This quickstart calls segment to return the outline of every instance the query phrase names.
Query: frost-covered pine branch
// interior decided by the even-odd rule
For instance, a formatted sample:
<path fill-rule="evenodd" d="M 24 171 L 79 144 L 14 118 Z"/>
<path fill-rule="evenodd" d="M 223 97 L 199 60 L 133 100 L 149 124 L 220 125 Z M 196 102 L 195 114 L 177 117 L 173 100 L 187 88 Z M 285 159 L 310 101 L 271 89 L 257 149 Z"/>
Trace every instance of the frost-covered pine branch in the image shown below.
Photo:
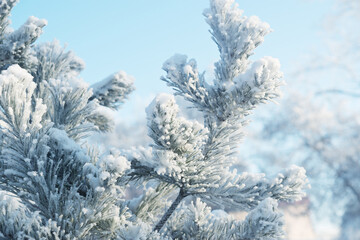
<path fill-rule="evenodd" d="M 196 201 L 187 206 L 183 206 L 175 212 L 165 227 L 165 232 L 175 239 L 238 239 L 251 240 L 280 239 L 284 233 L 282 228 L 284 223 L 283 221 L 282 214 L 277 211 L 277 203 L 275 200 L 268 198 L 261 202 L 243 221 L 235 219 L 222 210 L 211 210 L 211 208 L 197 198 Z"/>
<path fill-rule="evenodd" d="M 57 79 L 62 78 L 72 82 L 72 84 L 76 86 L 82 82 L 76 79 L 79 74 L 85 67 L 85 63 L 71 51 L 66 51 L 64 46 L 63 48 L 58 41 L 54 40 L 53 42 L 47 42 L 39 44 L 34 46 L 31 52 L 27 62 L 27 67 L 30 71 L 34 77 L 34 81 L 38 83 L 42 81 L 46 81 L 50 79 Z"/>
<path fill-rule="evenodd" d="M 17 65 L 13 65 L 0 74 L 0 106 L 2 110 L 0 116 L 2 131 L 4 138 L 1 159 L 0 185 L 2 189 L 15 195 L 24 206 L 23 212 L 26 216 L 39 213 L 39 225 L 45 228 L 45 221 L 52 220 L 52 226 L 59 232 L 58 236 L 51 234 L 51 238 L 83 238 L 90 235 L 102 237 L 115 235 L 118 228 L 120 211 L 126 207 L 118 203 L 123 195 L 122 191 L 115 182 L 130 165 L 125 158 L 116 153 L 112 153 L 101 156 L 95 155 L 91 157 L 75 142 L 77 135 L 70 137 L 81 123 L 70 121 L 72 128 L 66 129 L 61 129 L 63 125 L 46 118 L 47 107 L 43 104 L 41 98 L 34 98 L 34 92 L 36 85 L 31 75 Z M 0 223 L 6 231 L 1 233 L 7 234 L 9 221 Z M 34 238 L 38 230 L 33 230 L 25 236 Z M 21 228 L 16 231 L 20 233 L 25 229 Z M 16 237 L 9 233 L 6 237 Z M 114 224 L 113 230 L 107 228 Z M 20 217 L 13 220 L 19 221 Z"/>
<path fill-rule="evenodd" d="M 147 109 L 149 135 L 153 141 L 152 157 L 137 156 L 133 158 L 132 163 L 131 179 L 147 181 L 153 180 L 162 184 L 166 183 L 159 191 L 160 196 L 162 191 L 172 191 L 171 203 L 155 225 L 154 230 L 161 232 L 163 227 L 177 210 L 185 198 L 196 197 L 216 207 L 221 208 L 229 207 L 234 209 L 250 211 L 249 216 L 256 215 L 254 211 L 266 206 L 259 204 L 267 199 L 292 201 L 300 199 L 304 195 L 303 190 L 307 185 L 307 181 L 304 169 L 295 166 L 281 174 L 273 180 L 268 180 L 262 174 L 239 173 L 230 170 L 234 159 L 234 154 L 243 134 L 242 129 L 247 120 L 246 116 L 261 103 L 271 100 L 280 95 L 279 88 L 282 84 L 279 60 L 269 57 L 265 57 L 251 64 L 247 57 L 253 54 L 253 50 L 263 41 L 265 35 L 271 31 L 268 24 L 262 22 L 256 17 L 244 17 L 233 0 L 211 0 L 209 9 L 204 12 L 207 21 L 210 26 L 213 39 L 218 46 L 220 53 L 220 59 L 216 64 L 215 77 L 213 85 L 208 84 L 203 75 L 199 73 L 195 59 L 188 60 L 185 55 L 176 55 L 165 62 L 163 68 L 167 74 L 162 79 L 170 86 L 174 88 L 176 94 L 182 96 L 196 108 L 204 114 L 204 124 L 178 117 L 178 107 L 173 96 L 162 94 L 156 97 Z M 248 235 L 249 239 L 261 236 L 261 232 L 267 228 L 259 227 L 257 235 Z M 282 231 L 277 228 L 273 236 L 268 239 L 275 239 L 282 235 Z M 184 236 L 180 238 L 192 239 Z M 140 205 L 147 204 L 141 201 Z M 182 230 L 178 229 L 180 235 Z"/>
<path fill-rule="evenodd" d="M 11 10 L 14 6 L 16 4 L 17 0 L 10 0 L 6 1 L 1 1 L 0 4 L 1 11 L 0 16 L 0 30 L 1 40 L 3 40 L 4 33 L 7 28 L 9 24 L 9 20 L 8 18 L 10 14 Z"/>
<path fill-rule="evenodd" d="M 8 16 L 16 1 L 2 0 L 0 6 L 1 35 L 0 48 L 1 53 L 0 68 L 0 131 L 1 149 L 0 158 L 0 237 L 8 239 L 99 239 L 119 238 L 132 224 L 136 229 L 147 224 L 140 224 L 125 204 L 124 193 L 125 187 L 117 182 L 131 165 L 126 159 L 116 151 L 102 153 L 84 148 L 85 137 L 96 131 L 105 131 L 111 128 L 111 120 L 104 112 L 110 106 L 102 106 L 101 101 L 93 97 L 93 90 L 77 76 L 84 67 L 83 61 L 59 45 L 57 41 L 37 45 L 35 41 L 41 33 L 46 21 L 32 17 L 18 30 L 12 31 L 7 28 L 9 23 Z M 130 92 L 133 86 L 130 81 L 118 95 Z M 118 83 L 110 82 L 108 88 L 117 88 Z M 145 236 L 149 233 L 145 228 L 138 233 Z M 120 100 L 125 96 L 115 96 Z"/>
<path fill-rule="evenodd" d="M 3 32 L 2 40 L 0 46 L 0 65 L 2 66 L 2 70 L 7 68 L 12 64 L 18 64 L 24 67 L 26 63 L 26 59 L 28 56 L 31 46 L 42 33 L 42 28 L 47 25 L 47 20 L 42 20 L 35 17 L 29 17 L 29 19 L 17 30 L 7 33 Z"/>
<path fill-rule="evenodd" d="M 127 97 L 128 94 L 134 90 L 133 85 L 133 78 L 122 71 L 120 71 L 93 85 L 91 87 L 93 90 L 93 96 L 89 99 L 93 99 L 95 98 L 99 100 L 99 104 L 113 109 L 118 109 Z"/>

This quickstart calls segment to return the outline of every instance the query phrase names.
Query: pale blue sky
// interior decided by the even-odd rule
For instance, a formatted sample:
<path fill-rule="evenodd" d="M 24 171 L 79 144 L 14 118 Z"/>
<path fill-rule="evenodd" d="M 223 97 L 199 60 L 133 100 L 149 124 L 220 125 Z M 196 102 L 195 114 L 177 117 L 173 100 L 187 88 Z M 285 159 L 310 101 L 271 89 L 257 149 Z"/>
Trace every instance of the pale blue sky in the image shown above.
<path fill-rule="evenodd" d="M 107 0 L 103 1 L 83 0 L 64 0 L 58 1 L 40 0 L 22 1 L 14 8 L 11 16 L 13 28 L 17 28 L 31 15 L 49 20 L 40 41 L 51 41 L 56 38 L 85 61 L 87 67 L 81 75 L 88 83 L 93 83 L 118 70 L 123 70 L 136 78 L 136 90 L 125 107 L 126 111 L 135 111 L 136 100 L 149 99 L 157 93 L 169 90 L 159 78 L 163 73 L 161 69 L 162 63 L 175 53 L 181 53 L 196 59 L 201 70 L 207 70 L 218 57 L 216 46 L 212 41 L 202 14 L 204 8 L 208 7 L 208 0 Z M 264 21 L 268 22 L 274 31 L 267 36 L 262 46 L 257 49 L 255 57 L 267 55 L 279 58 L 282 65 L 282 70 L 287 74 L 298 60 L 302 54 L 310 52 L 313 47 L 319 44 L 320 40 L 319 33 L 325 13 L 329 11 L 333 1 L 309 0 L 238 0 L 240 8 L 244 9 L 246 15 L 257 15 Z"/>

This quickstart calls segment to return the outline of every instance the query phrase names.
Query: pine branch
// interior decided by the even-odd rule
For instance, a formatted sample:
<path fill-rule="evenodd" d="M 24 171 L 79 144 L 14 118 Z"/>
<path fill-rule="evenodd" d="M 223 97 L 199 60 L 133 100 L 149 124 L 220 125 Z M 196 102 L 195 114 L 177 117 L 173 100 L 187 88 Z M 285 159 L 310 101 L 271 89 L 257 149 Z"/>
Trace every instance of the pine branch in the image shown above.
<path fill-rule="evenodd" d="M 153 168 L 146 166 L 142 165 L 138 160 L 135 159 L 131 161 L 131 167 L 132 171 L 129 172 L 128 175 L 130 178 L 130 180 L 133 180 L 141 178 L 148 179 L 157 179 L 161 181 L 175 185 L 179 187 L 180 187 L 179 183 L 172 177 L 170 176 L 158 174 Z"/>
<path fill-rule="evenodd" d="M 347 96 L 355 98 L 360 98 L 360 93 L 355 92 L 351 91 L 344 90 L 338 89 L 327 89 L 329 90 L 324 90 L 316 92 L 316 95 L 333 94 L 338 94 Z"/>
<path fill-rule="evenodd" d="M 172 204 L 162 217 L 159 222 L 158 222 L 154 228 L 154 231 L 160 232 L 161 229 L 169 218 L 173 213 L 182 200 L 183 199 L 187 196 L 187 193 L 182 189 L 184 188 L 180 188 L 179 194 L 178 195 Z"/>
<path fill-rule="evenodd" d="M 124 101 L 128 96 L 134 89 L 133 82 L 134 78 L 128 75 L 125 72 L 121 71 L 111 75 L 107 78 L 99 82 L 92 85 L 91 87 L 93 90 L 93 95 L 89 98 L 89 102 L 94 99 L 97 99 L 100 105 L 108 107 L 117 110 Z"/>
<path fill-rule="evenodd" d="M 5 35 L 9 22 L 8 18 L 12 9 L 18 1 L 19 0 L 2 0 L 0 4 L 0 42 L 1 44 L 4 39 Z"/>

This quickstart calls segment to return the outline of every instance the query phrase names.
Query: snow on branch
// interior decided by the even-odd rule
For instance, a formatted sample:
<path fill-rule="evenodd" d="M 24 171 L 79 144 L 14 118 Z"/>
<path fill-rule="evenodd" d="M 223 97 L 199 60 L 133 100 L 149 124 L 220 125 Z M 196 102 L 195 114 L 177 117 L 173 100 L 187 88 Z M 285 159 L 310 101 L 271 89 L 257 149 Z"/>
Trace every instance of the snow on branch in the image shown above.
<path fill-rule="evenodd" d="M 284 224 L 283 220 L 282 215 L 277 208 L 277 201 L 271 198 L 267 198 L 260 203 L 255 209 L 248 214 L 246 218 L 239 227 L 239 231 L 234 234 L 236 237 L 234 238 L 243 239 L 266 240 L 273 240 L 282 239 L 285 235 L 283 228 Z"/>
<path fill-rule="evenodd" d="M 309 186 L 305 173 L 305 169 L 297 166 L 293 166 L 284 172 L 279 174 L 275 179 L 271 181 L 265 178 L 263 174 L 256 174 L 244 173 L 238 174 L 235 172 L 228 172 L 226 176 L 215 182 L 213 186 L 207 186 L 206 192 L 193 193 L 195 195 L 203 196 L 203 200 L 218 206 L 227 206 L 247 211 L 257 207 L 260 202 L 269 197 L 275 199 L 285 201 L 293 201 L 300 200 L 306 194 L 302 191 Z"/>
<path fill-rule="evenodd" d="M 47 239 L 51 238 L 54 234 L 59 234 L 60 228 L 58 227 L 56 222 L 49 220 L 44 224 L 39 212 L 31 212 L 15 195 L 5 191 L 0 191 L 0 212 L 1 210 L 0 219 L 0 239 Z"/>
<path fill-rule="evenodd" d="M 27 132 L 39 130 L 42 126 L 41 124 L 43 116 L 48 108 L 42 103 L 42 99 L 38 98 L 34 99 L 34 105 L 32 100 L 34 89 L 36 88 L 36 84 L 32 81 L 33 77 L 25 70 L 16 65 L 12 65 L 8 69 L 1 72 L 0 77 L 0 105 L 1 109 L 0 114 L 0 120 L 6 129 L 16 135 L 25 135 Z"/>
<path fill-rule="evenodd" d="M 48 112 L 49 118 L 53 122 L 55 127 L 66 130 L 70 137 L 78 140 L 87 136 L 92 132 L 98 130 L 99 126 L 97 124 L 98 117 L 93 116 L 98 114 L 96 110 L 98 106 L 96 103 L 88 101 L 92 93 L 87 87 L 71 87 L 70 82 L 52 79 L 48 82 L 44 82 L 45 85 L 50 96 L 51 106 Z M 105 119 L 103 128 L 107 129 L 108 127 L 109 119 Z"/>
<path fill-rule="evenodd" d="M 31 52 L 26 64 L 31 69 L 31 73 L 34 77 L 34 81 L 38 83 L 42 81 L 48 81 L 51 79 L 62 79 L 65 81 L 75 81 L 75 77 L 84 69 L 85 63 L 71 51 L 65 51 L 65 47 L 62 47 L 58 41 L 54 40 L 53 42 L 48 42 L 39 44 L 34 47 L 32 52 Z"/>
<path fill-rule="evenodd" d="M 261 202 L 258 207 L 251 211 L 246 217 L 244 221 L 236 220 L 222 210 L 213 210 L 198 198 L 188 206 L 182 205 L 180 209 L 175 212 L 164 228 L 164 232 L 169 235 L 174 239 L 230 239 L 275 240 L 283 238 L 285 234 L 282 228 L 284 226 L 282 215 L 278 210 L 276 200 L 268 198 Z"/>
<path fill-rule="evenodd" d="M 215 64 L 216 70 L 216 77 L 219 82 L 223 82 L 232 81 L 234 77 L 246 70 L 249 62 L 248 57 L 253 54 L 253 50 L 264 41 L 264 36 L 271 31 L 270 27 L 267 23 L 261 22 L 259 18 L 255 16 L 251 17 L 243 17 L 242 12 L 238 7 L 234 0 L 212 0 L 210 3 L 210 9 L 204 10 L 204 15 L 208 24 L 210 25 L 213 38 L 219 49 L 221 60 Z"/>
<path fill-rule="evenodd" d="M 1 43 L 4 37 L 4 33 L 5 33 L 10 22 L 10 21 L 8 18 L 10 14 L 11 9 L 13 8 L 18 1 L 19 0 L 1 0 L 0 3 L 0 41 Z"/>
<path fill-rule="evenodd" d="M 177 95 L 181 95 L 187 100 L 198 106 L 200 111 L 205 105 L 205 102 L 207 98 L 207 91 L 206 87 L 207 85 L 204 79 L 203 75 L 199 75 L 196 62 L 193 58 L 188 61 L 186 56 L 177 54 L 172 57 L 166 61 L 163 65 L 163 69 L 167 75 L 160 78 L 167 83 L 171 87 L 175 90 Z"/>
<path fill-rule="evenodd" d="M 166 77 L 161 77 L 169 86 L 173 87 L 177 94 L 182 96 L 188 101 L 194 104 L 195 107 L 217 121 L 223 122 L 228 119 L 241 119 L 248 115 L 250 110 L 254 109 L 257 105 L 280 96 L 280 92 L 279 87 L 285 84 L 280 80 L 283 75 L 280 69 L 280 64 L 278 60 L 271 57 L 265 57 L 252 64 L 250 68 L 233 78 L 233 80 L 222 84 L 208 85 L 203 78 L 203 76 L 198 74 L 195 61 L 191 60 L 187 63 L 186 56 L 176 55 L 164 63 L 163 68 L 167 74 Z"/>
<path fill-rule="evenodd" d="M 187 152 L 192 151 L 203 143 L 206 138 L 205 135 L 207 132 L 199 122 L 195 121 L 192 122 L 177 116 L 179 108 L 175 101 L 175 99 L 172 95 L 164 94 L 159 94 L 148 107 L 146 110 L 147 114 L 149 131 L 149 136 L 153 139 L 155 144 L 154 147 L 160 149 L 167 150 L 171 150 L 176 153 L 183 154 Z"/>
<path fill-rule="evenodd" d="M 148 119 L 149 135 L 154 140 L 153 151 L 153 160 L 144 164 L 158 174 L 167 176 L 171 179 L 170 183 L 177 183 L 178 185 L 182 185 L 181 180 L 188 171 L 194 173 L 196 170 L 196 166 L 191 163 L 190 159 L 194 159 L 192 162 L 196 162 L 195 159 L 202 159 L 202 146 L 206 140 L 207 131 L 202 125 L 195 121 L 190 121 L 177 117 L 177 114 L 179 110 L 172 95 L 164 94 L 159 94 L 153 101 L 146 110 Z"/>
<path fill-rule="evenodd" d="M 203 112 L 216 122 L 223 122 L 230 118 L 236 118 L 240 119 L 249 114 L 249 110 L 251 110 L 257 105 L 280 95 L 278 87 L 284 84 L 279 80 L 282 76 L 279 62 L 275 59 L 268 57 L 261 59 L 248 68 L 249 62 L 248 58 L 259 44 L 263 42 L 265 35 L 270 32 L 269 24 L 261 22 L 257 17 L 243 17 L 242 12 L 238 7 L 233 0 L 212 0 L 210 3 L 210 9 L 205 10 L 204 14 L 209 25 L 214 39 L 218 46 L 220 54 L 220 60 L 215 65 L 216 78 L 213 85 L 208 85 L 205 80 L 203 75 L 199 75 L 195 60 L 191 59 L 188 62 L 185 55 L 176 55 L 165 62 L 163 68 L 167 75 L 161 79 L 167 82 L 167 84 L 175 89 L 176 93 L 182 96 L 187 100 L 194 104 L 197 109 Z"/>
<path fill-rule="evenodd" d="M 42 20 L 32 16 L 17 30 L 6 35 L 3 41 L 0 45 L 0 51 L 1 55 L 0 60 L 0 64 L 2 67 L 2 69 L 6 69 L 9 65 L 14 64 L 18 64 L 24 67 L 26 59 L 26 56 L 31 46 L 42 33 L 42 28 L 47 25 L 47 21 L 42 19 Z"/>
<path fill-rule="evenodd" d="M 111 75 L 105 79 L 99 82 L 92 85 L 91 87 L 93 90 L 93 96 L 89 100 L 97 99 L 100 105 L 114 109 L 118 109 L 123 102 L 134 89 L 133 82 L 134 82 L 134 78 L 123 71 L 119 72 Z"/>

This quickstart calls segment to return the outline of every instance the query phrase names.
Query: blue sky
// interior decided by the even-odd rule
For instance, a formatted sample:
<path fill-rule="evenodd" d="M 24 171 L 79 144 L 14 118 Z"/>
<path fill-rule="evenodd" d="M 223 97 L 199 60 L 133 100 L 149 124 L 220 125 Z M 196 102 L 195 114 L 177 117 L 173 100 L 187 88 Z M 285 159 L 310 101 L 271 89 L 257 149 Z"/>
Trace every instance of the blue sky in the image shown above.
<path fill-rule="evenodd" d="M 84 60 L 86 64 L 86 68 L 81 76 L 89 83 L 93 83 L 104 78 L 108 75 L 119 70 L 123 70 L 136 78 L 136 91 L 125 105 L 123 111 L 134 115 L 142 101 L 148 101 L 157 93 L 170 90 L 159 78 L 163 73 L 161 69 L 162 63 L 175 53 L 181 53 L 196 59 L 201 70 L 209 70 L 218 57 L 216 46 L 212 41 L 202 14 L 204 8 L 208 6 L 208 0 L 110 0 L 104 1 L 82 0 L 64 0 L 60 1 L 38 0 L 27 1 L 23 0 L 19 2 L 12 12 L 12 27 L 17 28 L 31 15 L 48 20 L 48 26 L 44 27 L 44 32 L 39 41 L 50 41 L 57 39 Z M 255 58 L 267 55 L 279 58 L 285 75 L 290 72 L 302 55 L 309 52 L 316 46 L 320 44 L 320 36 L 319 32 L 323 23 L 324 14 L 329 11 L 333 1 L 309 0 L 238 0 L 240 8 L 244 9 L 246 15 L 257 15 L 264 21 L 268 22 L 274 31 L 266 37 L 265 41 L 256 51 Z"/>

